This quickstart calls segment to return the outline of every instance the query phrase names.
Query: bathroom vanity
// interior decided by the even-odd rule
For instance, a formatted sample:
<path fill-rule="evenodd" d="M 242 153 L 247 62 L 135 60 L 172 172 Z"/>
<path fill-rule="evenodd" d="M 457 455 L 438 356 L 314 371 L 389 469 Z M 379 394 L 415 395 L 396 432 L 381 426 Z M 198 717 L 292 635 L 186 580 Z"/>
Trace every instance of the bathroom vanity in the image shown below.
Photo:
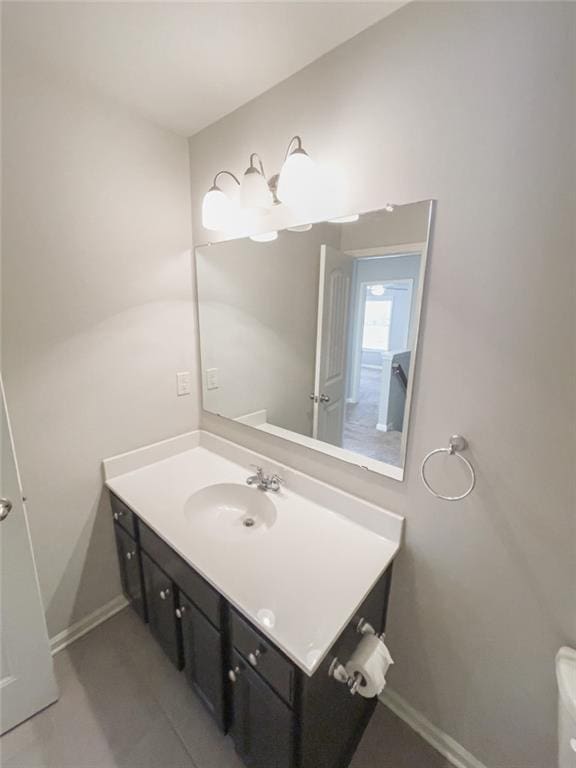
<path fill-rule="evenodd" d="M 228 731 L 243 762 L 255 768 L 343 768 L 348 764 L 377 702 L 353 693 L 331 674 L 335 659 L 345 663 L 361 639 L 359 628 L 367 621 L 378 633 L 384 630 L 391 581 L 392 561 L 400 544 L 403 519 L 286 467 L 278 467 L 236 445 L 206 433 L 198 432 L 103 462 L 109 491 L 123 588 L 128 600 L 174 664 L 185 675 L 224 734 Z M 277 493 L 246 486 L 250 464 L 257 463 L 279 474 L 284 482 Z"/>

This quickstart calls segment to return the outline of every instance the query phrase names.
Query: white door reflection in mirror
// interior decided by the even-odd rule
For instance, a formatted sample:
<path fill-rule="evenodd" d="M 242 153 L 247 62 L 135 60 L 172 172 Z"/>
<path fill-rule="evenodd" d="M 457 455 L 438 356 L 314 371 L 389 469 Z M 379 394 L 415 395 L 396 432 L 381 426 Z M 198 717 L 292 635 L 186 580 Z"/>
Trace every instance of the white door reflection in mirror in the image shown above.
<path fill-rule="evenodd" d="M 349 303 L 352 284 L 353 258 L 329 245 L 322 245 L 320 259 L 318 326 L 316 357 L 315 415 L 313 437 L 341 447 L 344 422 L 347 379 L 347 359 Z"/>

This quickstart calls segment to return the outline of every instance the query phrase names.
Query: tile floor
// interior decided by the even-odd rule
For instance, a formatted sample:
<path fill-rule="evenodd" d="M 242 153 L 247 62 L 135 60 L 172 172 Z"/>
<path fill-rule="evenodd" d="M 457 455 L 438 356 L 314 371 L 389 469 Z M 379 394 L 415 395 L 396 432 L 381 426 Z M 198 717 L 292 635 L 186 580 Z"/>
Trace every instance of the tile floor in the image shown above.
<path fill-rule="evenodd" d="M 0 738 L 0 765 L 4 768 L 243 768 L 230 740 L 217 730 L 180 672 L 176 671 L 152 638 L 148 630 L 130 609 L 126 609 L 54 657 L 61 695 L 58 702 Z M 354 757 L 351 768 L 447 768 L 447 762 L 383 706 L 379 706 Z"/>

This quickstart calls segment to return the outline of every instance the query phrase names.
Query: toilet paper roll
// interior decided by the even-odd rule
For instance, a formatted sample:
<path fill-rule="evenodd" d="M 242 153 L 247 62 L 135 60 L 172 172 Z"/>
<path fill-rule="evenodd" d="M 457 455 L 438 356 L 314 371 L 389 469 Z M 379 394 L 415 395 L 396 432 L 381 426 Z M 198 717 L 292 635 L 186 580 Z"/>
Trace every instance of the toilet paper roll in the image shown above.
<path fill-rule="evenodd" d="M 358 673 L 362 675 L 363 681 L 358 689 L 358 693 L 365 698 L 370 698 L 380 695 L 386 684 L 386 674 L 390 665 L 394 663 L 389 651 L 383 640 L 373 634 L 367 634 L 361 640 L 345 667 L 347 674 L 352 677 Z"/>

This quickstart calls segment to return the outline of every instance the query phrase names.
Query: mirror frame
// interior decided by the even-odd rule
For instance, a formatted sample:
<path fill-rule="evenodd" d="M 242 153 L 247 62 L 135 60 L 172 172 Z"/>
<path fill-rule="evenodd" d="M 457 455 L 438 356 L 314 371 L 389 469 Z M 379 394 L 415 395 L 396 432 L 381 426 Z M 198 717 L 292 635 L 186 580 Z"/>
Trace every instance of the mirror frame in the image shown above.
<path fill-rule="evenodd" d="M 413 352 L 415 361 L 409 375 L 404 416 L 408 426 L 401 453 L 402 465 L 396 466 L 329 443 L 270 424 L 271 429 L 263 430 L 258 427 L 237 420 L 204 408 L 203 387 L 202 382 L 200 387 L 201 401 L 201 412 L 218 417 L 251 430 L 252 434 L 256 433 L 269 435 L 291 444 L 295 444 L 371 472 L 400 482 L 404 480 L 411 419 L 415 377 L 419 366 L 417 354 L 422 333 L 422 317 L 426 288 L 426 277 L 430 255 L 434 218 L 437 202 L 434 198 L 423 199 L 395 205 L 395 207 L 425 203 L 429 205 L 427 221 L 427 231 L 426 240 L 422 242 L 420 279 L 416 298 L 417 302 L 416 323 Z M 198 331 L 198 346 L 201 376 L 203 371 L 197 258 L 199 250 L 223 243 L 248 239 L 255 231 L 200 244 L 194 246 L 194 292 L 196 303 L 196 319 Z M 290 227 L 327 223 L 328 217 L 317 219 L 291 222 Z M 385 207 L 354 212 L 360 215 L 374 214 L 385 210 Z M 278 232 L 286 231 L 288 226 L 278 229 Z M 338 218 L 346 215 L 338 212 Z"/>

